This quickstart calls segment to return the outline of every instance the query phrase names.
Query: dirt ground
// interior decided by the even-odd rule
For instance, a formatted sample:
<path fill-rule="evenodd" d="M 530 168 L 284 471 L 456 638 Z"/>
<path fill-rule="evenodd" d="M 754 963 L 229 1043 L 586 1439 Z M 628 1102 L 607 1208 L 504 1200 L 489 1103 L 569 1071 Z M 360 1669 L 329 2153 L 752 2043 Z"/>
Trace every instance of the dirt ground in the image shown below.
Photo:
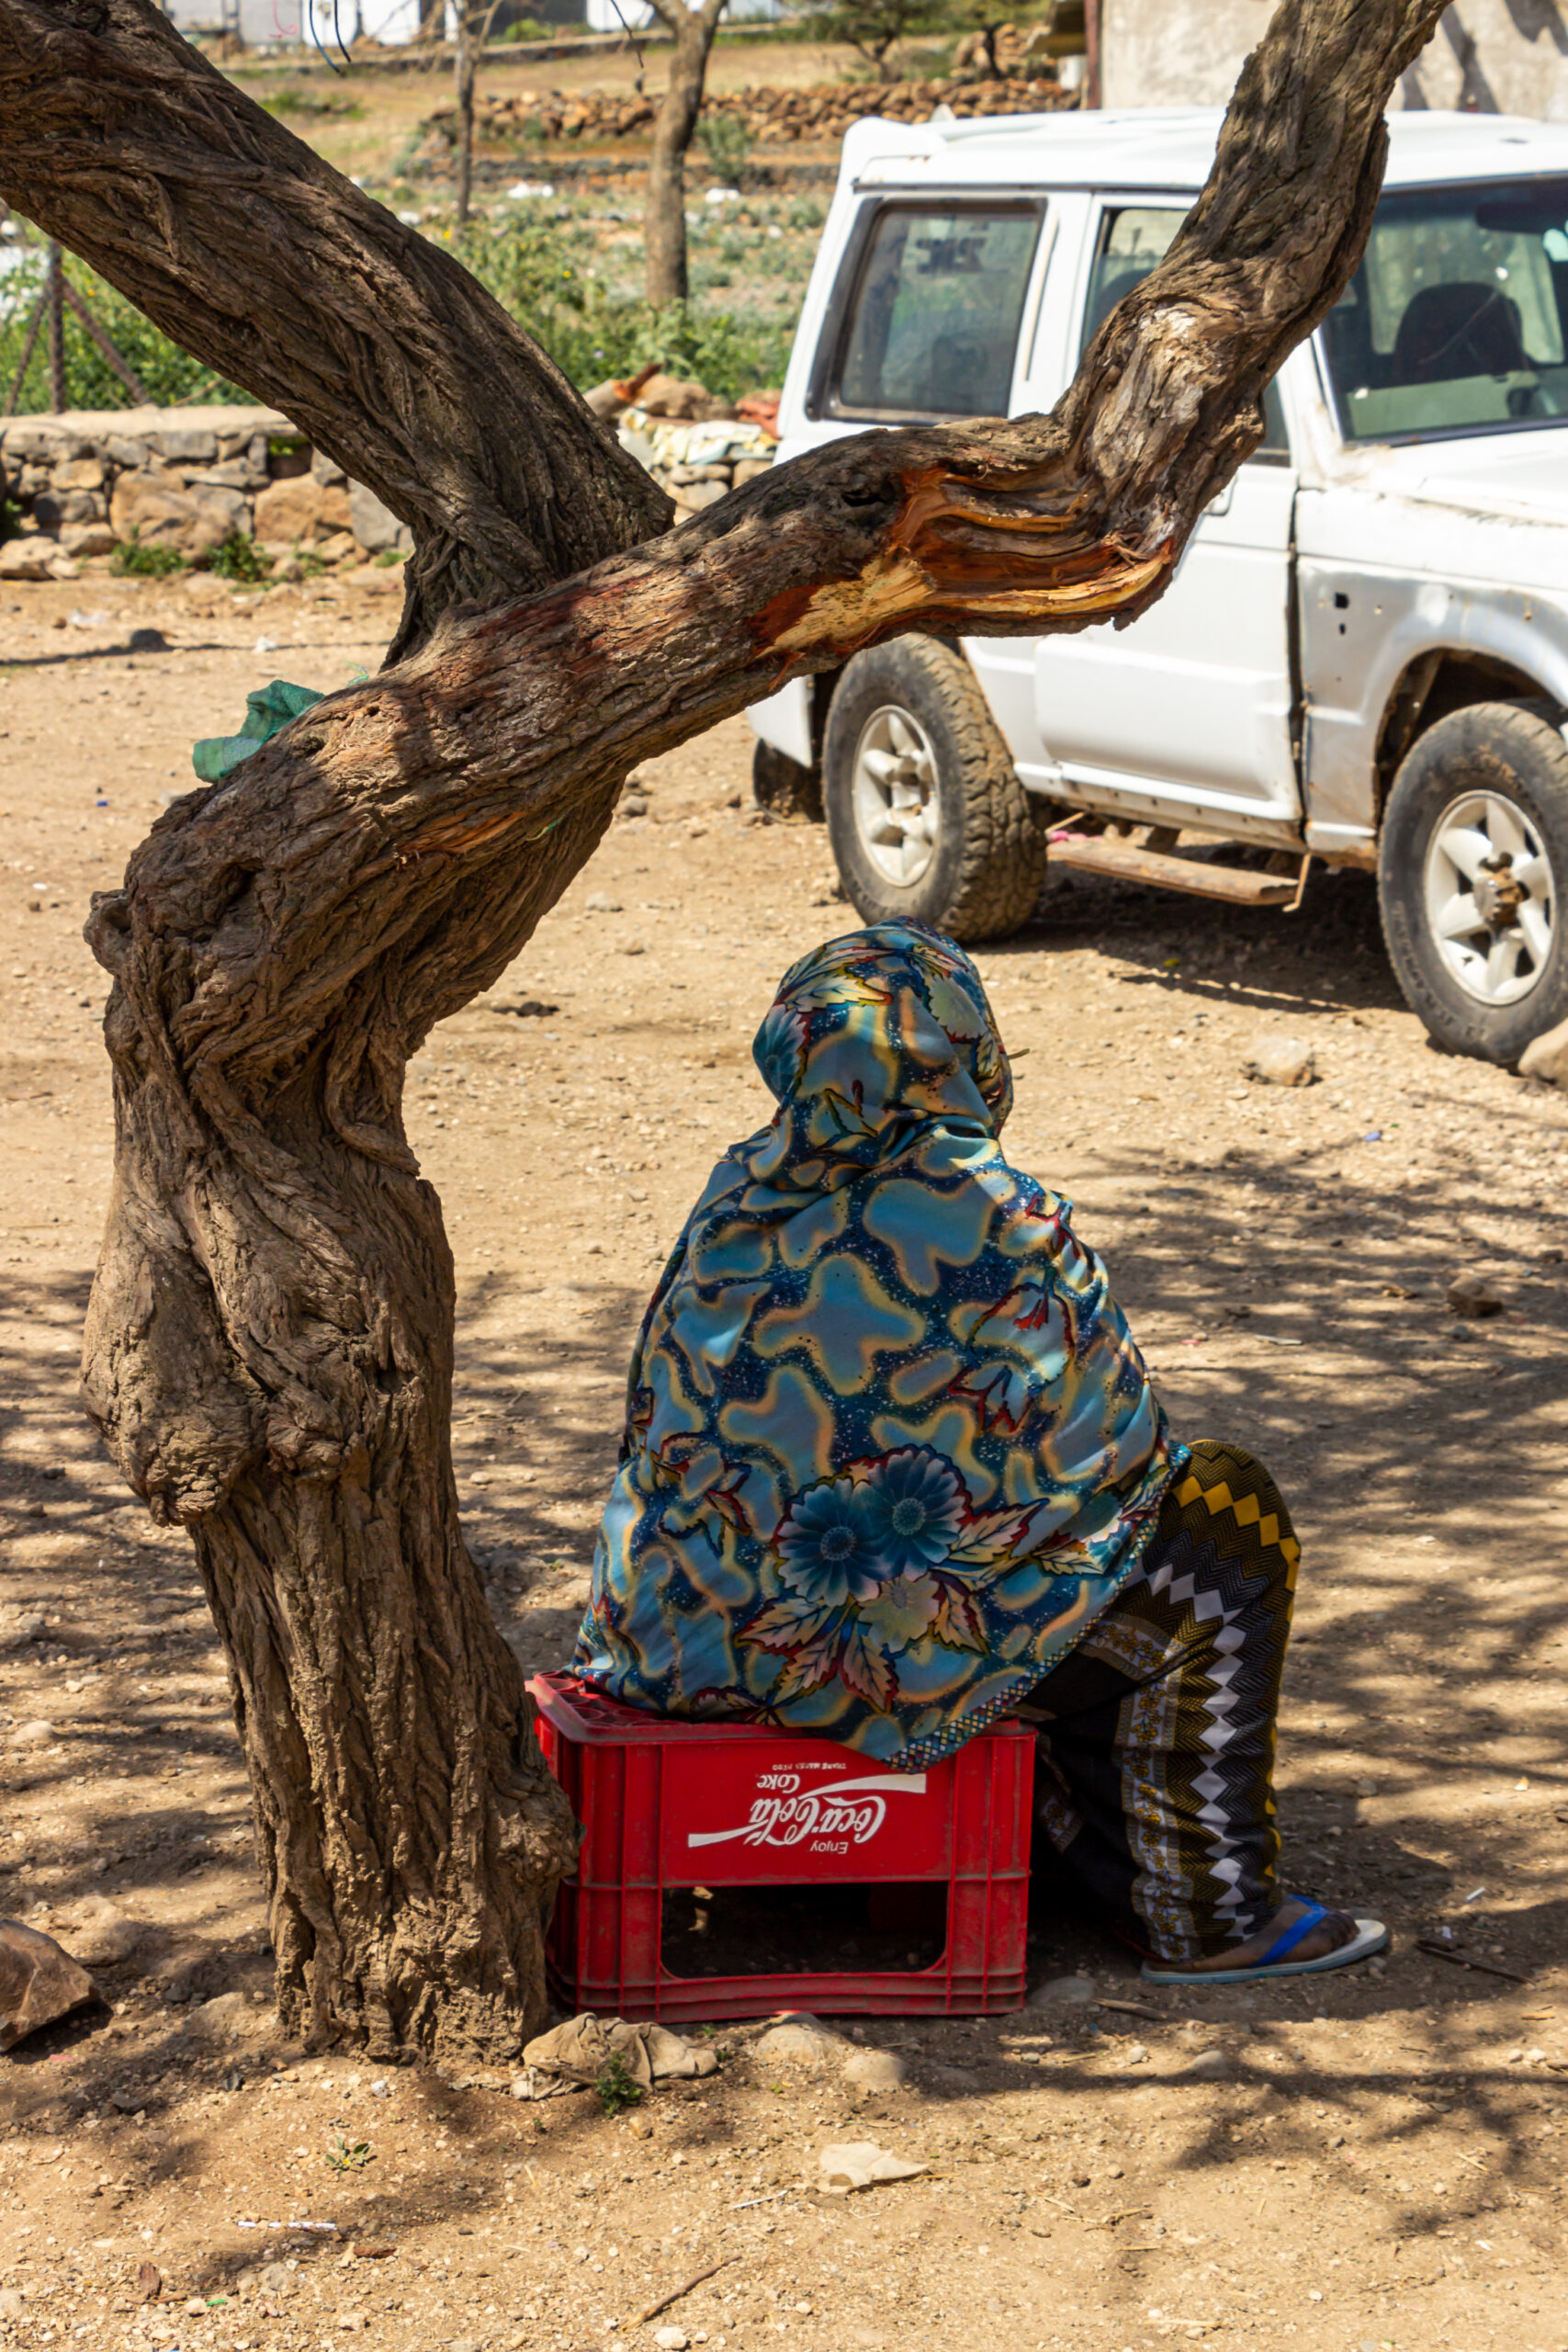
<path fill-rule="evenodd" d="M 1287 1883 L 1391 1920 L 1389 1962 L 1292 1986 L 1159 1993 L 1059 1883 L 1038 1884 L 1030 2009 L 990 2020 L 837 2019 L 844 2044 L 896 2053 L 908 2079 L 885 2091 L 760 2052 L 761 2025 L 718 2027 L 721 2070 L 613 2117 L 590 2095 L 525 2106 L 501 2074 L 460 2077 L 301 2056 L 270 2019 L 265 1926 L 224 1672 L 184 1540 L 149 1527 L 77 1408 L 77 1338 L 110 1175 L 109 1087 L 83 916 L 169 794 L 188 786 L 191 740 L 234 728 L 247 690 L 276 673 L 328 689 L 377 662 L 395 610 L 385 574 L 257 594 L 96 580 L 17 590 L 0 610 L 0 1006 L 4 1415 L 0 1434 L 0 1908 L 96 1951 L 104 2005 L 0 2058 L 0 2341 L 21 2346 L 312 2347 L 361 2333 L 388 2346 L 548 2352 L 675 2346 L 968 2352 L 977 2344 L 1142 2352 L 1169 2338 L 1328 2352 L 1560 2352 L 1568 2340 L 1562 2199 L 1568 2054 L 1562 1747 L 1565 1098 L 1430 1050 L 1392 984 L 1365 876 L 1320 875 L 1294 919 L 1081 883 L 1054 886 L 1028 932 L 979 956 L 1018 1068 L 1013 1156 L 1072 1194 L 1153 1362 L 1178 1430 L 1233 1434 L 1268 1457 L 1293 1502 L 1306 1551 L 1280 1744 Z M 649 771 L 649 815 L 623 820 L 500 986 L 435 1034 L 410 1076 L 411 1135 L 447 1205 L 460 1279 L 456 1442 L 469 1532 L 502 1620 L 531 1668 L 558 1661 L 573 1630 L 615 1443 L 626 1346 L 658 1261 L 719 1148 L 766 1114 L 748 1043 L 784 965 L 853 920 L 832 894 L 820 832 L 748 821 L 749 736 L 736 721 Z M 873 2139 L 928 2172 L 843 2200 L 816 2188 L 820 2147 Z M 1243 1077 L 1252 1046 L 1282 1032 L 1311 1044 L 1321 1081 L 1290 1091 Z M 1450 1311 L 1450 1278 L 1479 1269 L 1503 1306 L 1485 1321 Z M 168 650 L 130 654 L 132 626 L 162 629 Z M 681 2301 L 640 2324 L 650 2304 L 710 2268 Z"/>
<path fill-rule="evenodd" d="M 403 154 L 431 112 L 454 101 L 454 68 L 449 57 L 434 61 L 423 70 L 389 71 L 353 66 L 330 75 L 310 63 L 257 57 L 228 64 L 224 71 L 260 103 L 282 101 L 291 128 L 344 173 L 373 183 L 397 173 Z M 572 56 L 509 58 L 489 50 L 479 71 L 478 92 L 481 100 L 556 92 L 571 98 L 592 93 L 661 95 L 668 76 L 670 44 L 654 41 L 638 52 L 628 44 Z M 705 86 L 718 95 L 762 84 L 796 89 L 842 78 L 863 68 L 846 44 L 750 38 L 727 34 L 715 44 Z M 645 137 L 601 141 L 565 141 L 534 152 L 519 146 L 512 155 L 512 176 L 537 177 L 536 159 L 547 154 L 552 170 L 587 156 L 602 165 L 646 164 L 649 141 Z M 692 185 L 699 188 L 710 178 L 700 152 L 693 153 Z"/>

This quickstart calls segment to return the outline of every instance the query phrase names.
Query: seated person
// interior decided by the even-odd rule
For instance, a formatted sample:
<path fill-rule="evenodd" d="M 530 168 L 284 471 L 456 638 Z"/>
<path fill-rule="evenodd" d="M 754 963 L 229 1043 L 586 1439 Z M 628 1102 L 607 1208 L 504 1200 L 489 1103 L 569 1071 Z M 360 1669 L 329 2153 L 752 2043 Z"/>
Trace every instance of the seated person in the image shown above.
<path fill-rule="evenodd" d="M 889 922 L 823 945 L 788 972 L 755 1040 L 755 1060 L 780 1105 L 772 1124 L 721 1159 L 679 1238 L 645 1317 L 630 1369 L 627 1423 L 573 1669 L 612 1697 L 664 1717 L 752 1721 L 842 1742 L 891 1769 L 919 1770 L 1009 1712 L 1040 1721 L 1040 1816 L 1054 1843 L 1158 1981 L 1322 1970 L 1383 1948 L 1383 1928 L 1279 1893 L 1272 1781 L 1275 1720 L 1299 1551 L 1288 1512 L 1266 1470 L 1238 1446 L 1174 1440 L 1098 1259 L 1074 1237 L 1068 1203 L 1007 1162 L 998 1139 L 1012 1102 L 1010 1069 L 979 976 L 963 950 L 936 933 Z"/>

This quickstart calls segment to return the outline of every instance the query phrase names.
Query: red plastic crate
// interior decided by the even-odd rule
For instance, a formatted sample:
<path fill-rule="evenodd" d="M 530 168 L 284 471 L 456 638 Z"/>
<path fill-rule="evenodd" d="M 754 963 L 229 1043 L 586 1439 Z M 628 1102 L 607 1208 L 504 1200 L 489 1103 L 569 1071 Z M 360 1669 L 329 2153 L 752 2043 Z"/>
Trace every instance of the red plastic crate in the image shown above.
<path fill-rule="evenodd" d="M 584 1830 L 577 1874 L 560 1888 L 547 1945 L 552 1990 L 573 2009 L 665 2019 L 757 2017 L 788 2007 L 842 2013 L 974 2014 L 1017 2009 L 1024 1997 L 1034 1736 L 1026 1724 L 1004 1719 L 923 1773 L 890 1773 L 860 1752 L 824 1739 L 742 1725 L 687 1724 L 652 1717 L 607 1699 L 570 1676 L 547 1673 L 532 1680 L 544 1753 Z M 692 1977 L 672 1974 L 661 1962 L 663 1894 L 671 1888 L 831 1883 L 937 1882 L 946 1886 L 946 1936 L 942 1958 L 923 1971 L 866 1970 Z"/>

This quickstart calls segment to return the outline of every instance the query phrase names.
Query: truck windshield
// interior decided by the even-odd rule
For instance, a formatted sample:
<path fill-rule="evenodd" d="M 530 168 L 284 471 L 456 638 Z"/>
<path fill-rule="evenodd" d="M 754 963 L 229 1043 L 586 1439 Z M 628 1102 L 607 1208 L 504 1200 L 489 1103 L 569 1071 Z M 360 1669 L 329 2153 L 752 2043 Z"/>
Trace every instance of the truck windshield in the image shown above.
<path fill-rule="evenodd" d="M 1386 192 L 1379 205 L 1362 266 L 1322 327 L 1322 340 L 1341 429 L 1348 439 L 1360 441 L 1504 431 L 1552 423 L 1568 415 L 1568 362 L 1565 358 L 1564 303 L 1568 294 L 1568 178 Z"/>

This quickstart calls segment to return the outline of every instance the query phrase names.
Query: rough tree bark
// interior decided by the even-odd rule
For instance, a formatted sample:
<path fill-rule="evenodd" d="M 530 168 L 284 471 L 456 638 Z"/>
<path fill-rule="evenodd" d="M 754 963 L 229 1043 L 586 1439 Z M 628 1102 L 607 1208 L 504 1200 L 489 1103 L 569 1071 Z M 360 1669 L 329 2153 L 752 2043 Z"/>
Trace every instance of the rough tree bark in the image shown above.
<path fill-rule="evenodd" d="M 626 769 L 806 672 L 902 629 L 1014 634 L 1137 613 L 1160 593 L 1193 521 L 1258 441 L 1265 381 L 1336 298 L 1359 256 L 1382 176 L 1384 100 L 1433 28 L 1444 0 L 1287 0 L 1241 78 L 1209 185 L 1164 264 L 1110 317 L 1052 417 L 843 440 L 748 485 L 677 532 L 638 545 L 660 504 L 492 306 L 206 70 L 139 0 L 0 0 L 0 194 L 75 248 L 211 363 L 264 390 L 413 522 L 421 568 L 397 661 L 372 684 L 330 696 L 224 780 L 169 810 L 96 909 L 89 936 L 114 979 L 106 1029 L 116 1080 L 117 1179 L 85 1344 L 85 1394 L 120 1465 L 157 1514 L 189 1527 L 226 1651 L 254 1788 L 285 2019 L 310 2039 L 504 2056 L 538 2015 L 541 1917 L 570 1852 L 570 1828 L 541 1768 L 516 1668 L 491 1622 L 462 1543 L 447 1445 L 454 1284 L 438 1207 L 401 1131 L 403 1068 L 433 1025 L 496 978 L 594 845 Z M 409 349 L 442 372 L 443 400 L 420 382 Z"/>
<path fill-rule="evenodd" d="M 688 6 L 685 0 L 649 0 L 656 16 L 672 35 L 667 85 L 656 113 L 645 203 L 646 299 L 656 308 L 688 300 L 684 164 L 700 116 L 708 56 L 728 0 L 700 0 L 700 6 Z"/>

